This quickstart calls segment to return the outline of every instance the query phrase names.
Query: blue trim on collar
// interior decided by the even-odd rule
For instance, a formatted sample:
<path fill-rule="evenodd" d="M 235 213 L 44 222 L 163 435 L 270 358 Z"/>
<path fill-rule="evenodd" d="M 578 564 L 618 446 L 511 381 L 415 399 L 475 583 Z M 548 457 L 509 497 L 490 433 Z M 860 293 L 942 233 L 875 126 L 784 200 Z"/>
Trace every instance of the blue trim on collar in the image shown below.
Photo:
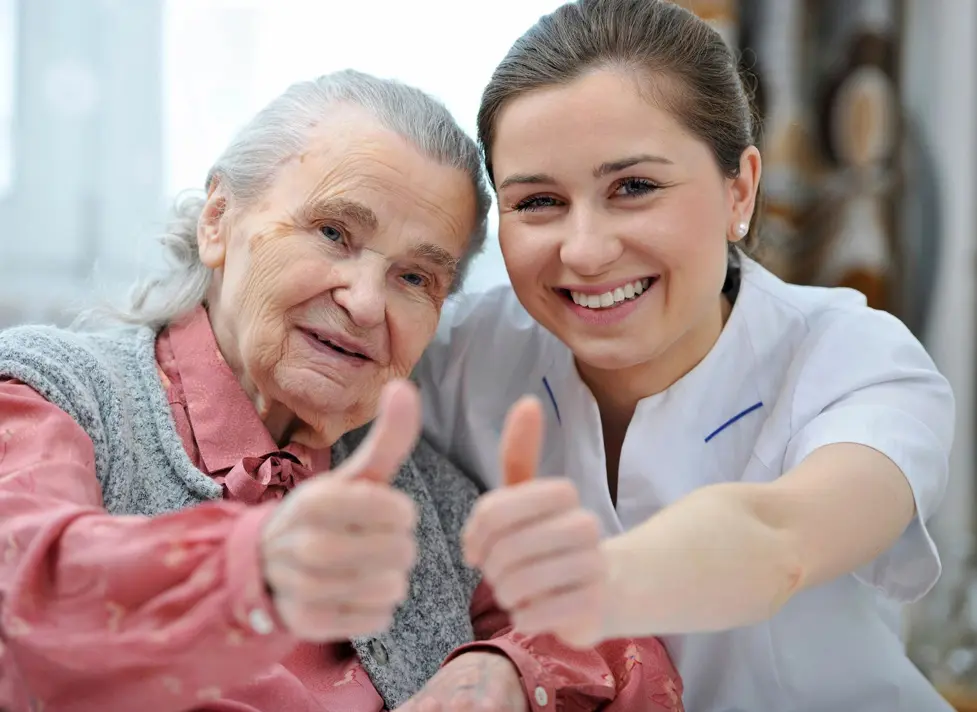
<path fill-rule="evenodd" d="M 558 424 L 562 425 L 562 422 L 557 402 L 554 395 L 550 385 L 546 377 L 542 377 L 542 382 L 552 403 L 555 413 L 557 418 Z"/>
<path fill-rule="evenodd" d="M 754 404 L 728 420 L 711 433 L 705 437 L 704 442 L 707 443 L 717 435 L 724 430 L 735 423 L 742 418 L 760 408 L 763 406 L 762 401 Z"/>

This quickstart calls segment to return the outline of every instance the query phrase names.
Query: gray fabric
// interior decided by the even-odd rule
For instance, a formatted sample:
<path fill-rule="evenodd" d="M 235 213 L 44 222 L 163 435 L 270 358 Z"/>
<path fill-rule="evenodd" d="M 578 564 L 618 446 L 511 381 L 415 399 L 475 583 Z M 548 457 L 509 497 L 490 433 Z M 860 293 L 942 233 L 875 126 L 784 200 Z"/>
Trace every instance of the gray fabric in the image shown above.
<path fill-rule="evenodd" d="M 0 374 L 25 382 L 70 415 L 86 431 L 94 445 L 96 475 L 101 486 L 106 510 L 115 515 L 158 515 L 222 497 L 221 488 L 191 464 L 176 430 L 155 362 L 155 333 L 148 329 L 121 329 L 115 332 L 85 333 L 46 327 L 19 327 L 0 332 Z M 458 535 L 477 495 L 474 484 L 423 440 L 399 473 L 394 484 L 413 498 L 419 509 L 418 537 L 419 557 L 410 579 L 410 597 L 398 611 L 391 629 L 379 636 L 354 639 L 354 646 L 389 709 L 402 704 L 432 676 L 450 651 L 474 638 L 469 614 L 471 598 L 479 577 L 463 563 Z M 333 463 L 339 465 L 363 439 L 368 427 L 347 434 L 333 447 Z"/>

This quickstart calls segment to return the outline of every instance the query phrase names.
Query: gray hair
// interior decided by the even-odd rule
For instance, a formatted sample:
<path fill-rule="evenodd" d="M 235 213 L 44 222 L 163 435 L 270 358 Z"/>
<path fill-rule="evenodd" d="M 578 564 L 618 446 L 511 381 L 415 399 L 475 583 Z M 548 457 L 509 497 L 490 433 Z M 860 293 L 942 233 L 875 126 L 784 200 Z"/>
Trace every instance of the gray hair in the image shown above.
<path fill-rule="evenodd" d="M 474 141 L 464 133 L 444 106 L 423 91 L 392 80 L 382 79 L 347 69 L 293 85 L 262 110 L 239 132 L 207 174 L 205 190 L 217 177 L 232 195 L 248 203 L 258 199 L 274 180 L 280 166 L 306 148 L 310 133 L 330 108 L 337 103 L 350 103 L 368 110 L 386 128 L 400 135 L 423 153 L 442 164 L 463 170 L 469 177 L 476 194 L 477 219 L 453 289 L 460 287 L 472 259 L 482 250 L 486 236 L 486 222 L 491 200 L 483 178 L 480 153 Z M 200 262 L 197 241 L 197 224 L 206 199 L 200 192 L 185 194 L 177 199 L 171 220 L 161 240 L 171 267 L 164 274 L 136 283 L 125 308 L 111 311 L 110 316 L 124 323 L 161 327 L 203 303 L 214 272 Z"/>

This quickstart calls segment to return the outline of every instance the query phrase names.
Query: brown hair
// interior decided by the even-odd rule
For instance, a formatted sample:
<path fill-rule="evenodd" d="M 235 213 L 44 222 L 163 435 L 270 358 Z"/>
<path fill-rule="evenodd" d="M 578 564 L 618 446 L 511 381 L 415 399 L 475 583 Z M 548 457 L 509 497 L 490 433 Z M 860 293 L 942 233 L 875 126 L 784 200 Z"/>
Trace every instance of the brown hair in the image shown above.
<path fill-rule="evenodd" d="M 478 115 L 478 134 L 488 175 L 493 182 L 492 148 L 499 114 L 510 100 L 537 89 L 569 83 L 592 69 L 620 68 L 663 81 L 649 82 L 655 100 L 668 108 L 683 125 L 711 148 L 721 172 L 729 178 L 738 175 L 742 152 L 758 140 L 758 129 L 750 98 L 739 73 L 737 60 L 721 36 L 704 21 L 677 5 L 663 0 L 582 0 L 566 4 L 542 18 L 514 43 L 484 90 Z M 748 236 L 740 244 L 750 252 L 756 241 L 754 212 Z M 730 244 L 731 265 L 738 263 L 736 249 Z"/>

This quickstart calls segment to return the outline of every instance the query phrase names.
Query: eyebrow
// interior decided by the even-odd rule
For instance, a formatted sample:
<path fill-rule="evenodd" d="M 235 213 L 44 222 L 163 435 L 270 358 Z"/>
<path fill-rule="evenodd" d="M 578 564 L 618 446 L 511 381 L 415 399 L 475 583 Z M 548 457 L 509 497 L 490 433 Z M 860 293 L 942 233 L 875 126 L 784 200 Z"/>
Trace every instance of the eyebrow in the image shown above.
<path fill-rule="evenodd" d="M 411 256 L 416 259 L 428 262 L 438 267 L 442 268 L 447 272 L 449 277 L 453 280 L 458 270 L 460 260 L 443 248 L 430 243 L 422 243 L 412 248 L 410 251 Z"/>
<path fill-rule="evenodd" d="M 664 157 L 650 154 L 641 154 L 604 163 L 594 169 L 593 176 L 599 178 L 634 166 L 643 163 L 654 163 L 664 165 L 673 165 L 672 161 Z M 511 185 L 552 183 L 556 182 L 552 177 L 546 174 L 515 174 L 508 177 L 500 184 L 498 190 L 501 191 Z"/>
<path fill-rule="evenodd" d="M 672 161 L 664 157 L 648 154 L 641 154 L 613 161 L 604 163 L 597 167 L 593 172 L 594 178 L 599 178 L 634 166 L 643 163 L 654 163 L 664 165 L 673 165 Z"/>
<path fill-rule="evenodd" d="M 324 200 L 312 201 L 303 207 L 303 214 L 313 222 L 329 218 L 336 219 L 349 223 L 354 223 L 365 231 L 373 233 L 378 228 L 379 221 L 374 211 L 362 203 L 344 198 L 329 198 Z"/>

